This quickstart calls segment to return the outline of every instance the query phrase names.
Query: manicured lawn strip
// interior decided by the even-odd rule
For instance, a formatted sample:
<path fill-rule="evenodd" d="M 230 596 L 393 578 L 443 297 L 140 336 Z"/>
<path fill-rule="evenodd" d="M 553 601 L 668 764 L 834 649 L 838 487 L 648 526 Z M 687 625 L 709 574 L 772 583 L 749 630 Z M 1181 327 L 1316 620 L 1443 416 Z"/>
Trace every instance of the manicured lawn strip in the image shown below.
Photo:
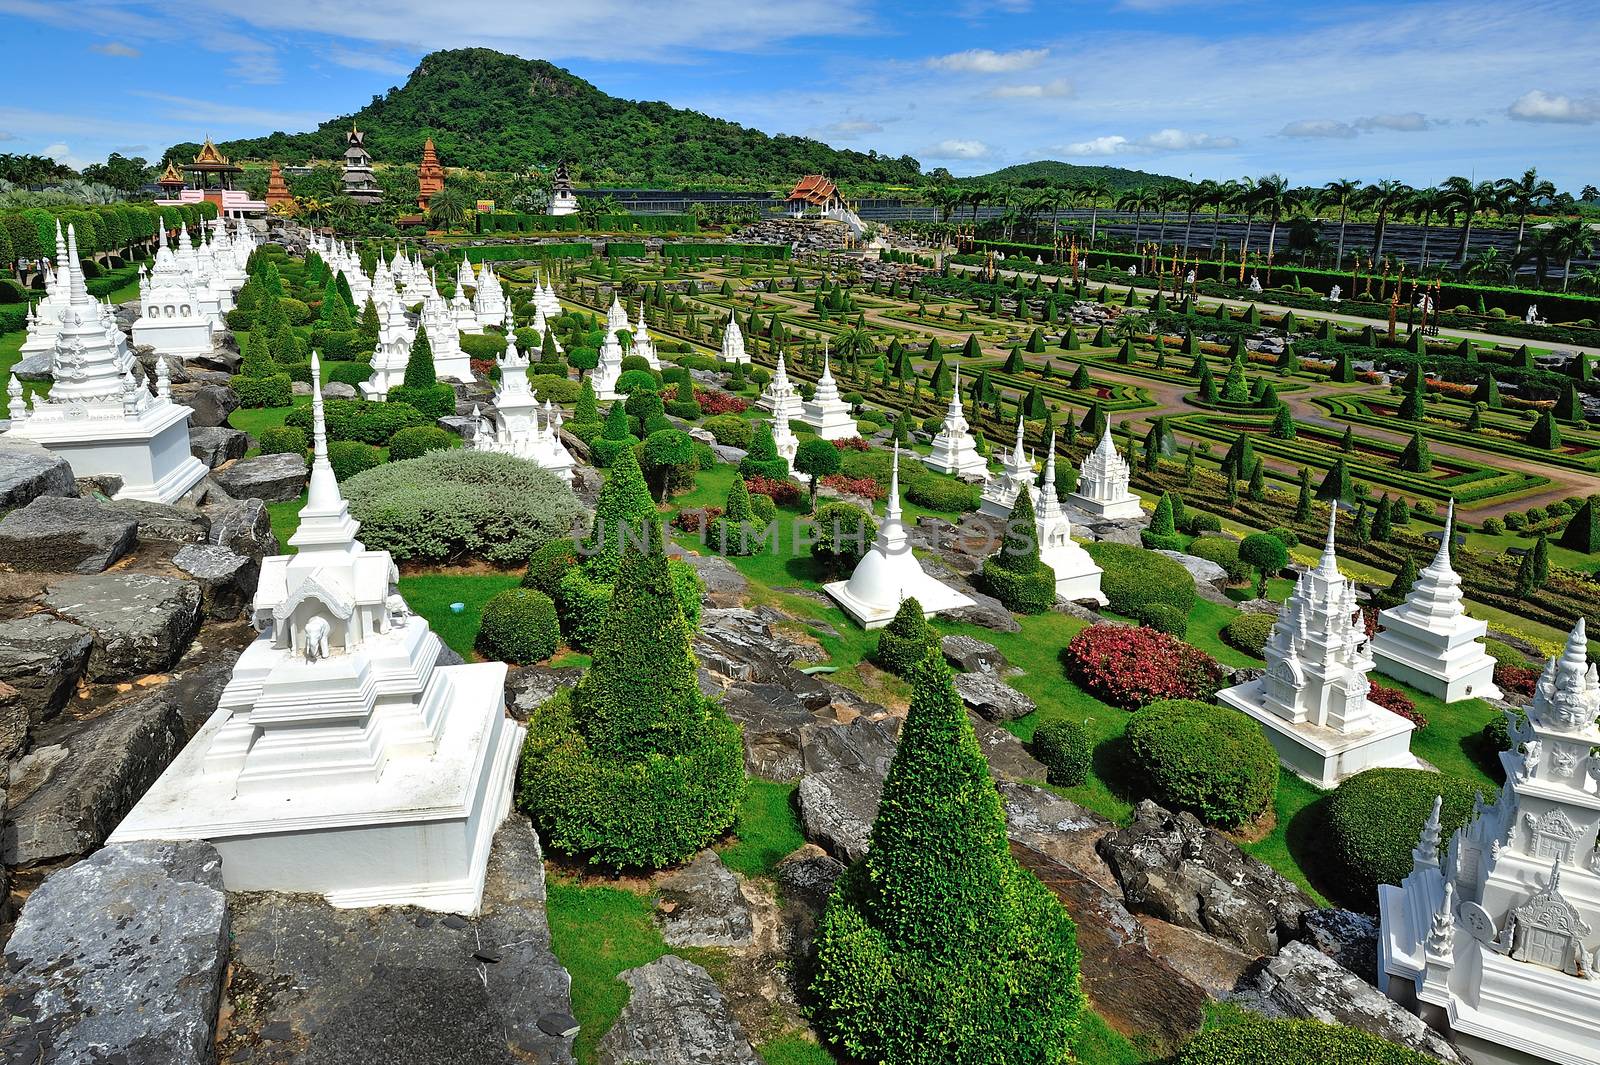
<path fill-rule="evenodd" d="M 303 492 L 300 497 L 292 500 L 277 502 L 269 502 L 265 504 L 273 530 L 278 539 L 280 553 L 293 554 L 297 551 L 287 542 L 297 529 L 300 522 L 300 512 L 305 504 L 305 496 Z"/>
<path fill-rule="evenodd" d="M 1209 654 L 1225 665 L 1246 667 L 1262 665 L 1262 661 L 1227 644 L 1220 635 L 1222 628 L 1240 611 L 1199 598 L 1190 613 L 1188 628 L 1184 636 L 1185 641 Z"/>
<path fill-rule="evenodd" d="M 630 989 L 616 977 L 622 972 L 655 960 L 670 952 L 651 920 L 653 910 L 650 898 L 622 888 L 593 885 L 584 886 L 565 876 L 550 876 L 547 885 L 547 909 L 553 952 L 570 974 L 573 1013 L 581 1025 L 576 1041 L 576 1056 L 580 1065 L 590 1065 L 595 1061 L 598 1042 L 615 1021 L 628 1000 Z"/>
<path fill-rule="evenodd" d="M 748 877 L 768 876 L 780 860 L 804 845 L 806 841 L 800 827 L 794 804 L 795 784 L 772 782 L 751 777 L 733 829 L 736 839 L 720 851 L 723 862 L 729 869 Z"/>
<path fill-rule="evenodd" d="M 520 585 L 521 572 L 454 573 L 446 570 L 404 575 L 400 579 L 400 592 L 413 612 L 423 617 L 444 642 L 464 658 L 473 659 L 473 646 L 484 606 L 494 594 Z M 451 612 L 450 603 L 462 602 L 466 608 L 459 614 Z"/>

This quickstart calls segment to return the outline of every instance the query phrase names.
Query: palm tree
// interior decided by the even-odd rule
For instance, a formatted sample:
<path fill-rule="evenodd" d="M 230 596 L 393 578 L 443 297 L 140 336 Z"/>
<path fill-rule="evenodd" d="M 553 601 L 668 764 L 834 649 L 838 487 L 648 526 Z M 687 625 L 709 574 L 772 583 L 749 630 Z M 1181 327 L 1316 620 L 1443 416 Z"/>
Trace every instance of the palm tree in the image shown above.
<path fill-rule="evenodd" d="M 1348 211 L 1351 205 L 1356 202 L 1362 183 L 1359 179 L 1339 179 L 1325 183 L 1317 197 L 1318 207 L 1337 207 L 1339 211 L 1339 235 L 1336 256 L 1335 270 L 1342 267 Z"/>
<path fill-rule="evenodd" d="M 1524 240 L 1527 216 L 1539 200 L 1555 197 L 1557 190 L 1551 181 L 1538 178 L 1536 170 L 1530 166 L 1519 179 L 1504 178 L 1494 183 L 1503 198 L 1505 205 L 1516 212 L 1518 219 L 1518 230 L 1514 256 L 1521 253 Z"/>
<path fill-rule="evenodd" d="M 460 192 L 448 187 L 436 193 L 429 199 L 428 210 L 429 221 L 437 228 L 447 230 L 458 226 L 465 218 L 467 211 L 466 201 Z"/>
<path fill-rule="evenodd" d="M 1503 282 L 1508 274 L 1508 264 L 1498 247 L 1492 245 L 1480 249 L 1465 266 L 1464 273 L 1469 279 Z"/>
<path fill-rule="evenodd" d="M 1187 259 L 1190 249 L 1190 237 L 1194 217 L 1196 213 L 1211 204 L 1217 185 L 1214 180 L 1204 179 L 1198 183 L 1190 185 L 1182 191 L 1180 198 L 1186 212 L 1182 256 Z"/>
<path fill-rule="evenodd" d="M 1279 174 L 1270 174 L 1257 179 L 1254 195 L 1255 203 L 1268 217 L 1270 223 L 1267 262 L 1268 279 L 1270 283 L 1272 262 L 1274 257 L 1277 232 L 1284 213 L 1295 205 L 1297 195 L 1286 178 Z"/>
<path fill-rule="evenodd" d="M 1474 183 L 1468 178 L 1453 175 L 1442 184 L 1443 204 L 1449 209 L 1459 212 L 1464 221 L 1456 256 L 1457 263 L 1464 264 L 1468 254 L 1472 227 L 1477 215 L 1493 208 L 1499 203 L 1499 195 L 1493 182 L 1485 181 Z"/>
<path fill-rule="evenodd" d="M 1567 218 L 1547 224 L 1540 242 L 1547 248 L 1551 257 L 1563 259 L 1562 292 L 1568 291 L 1572 273 L 1571 264 L 1573 259 L 1588 256 L 1594 249 L 1596 242 L 1596 230 L 1581 218 Z"/>
<path fill-rule="evenodd" d="M 1090 246 L 1096 244 L 1098 212 L 1102 200 L 1110 199 L 1112 192 L 1111 186 L 1105 179 L 1097 178 L 1090 178 L 1077 183 L 1076 190 L 1088 203 L 1091 209 L 1091 225 L 1089 237 Z"/>
<path fill-rule="evenodd" d="M 938 185 L 927 191 L 926 196 L 929 203 L 937 208 L 940 212 L 939 219 L 941 223 L 948 223 L 953 212 L 963 200 L 963 191 L 954 185 Z"/>
<path fill-rule="evenodd" d="M 1376 219 L 1372 249 L 1372 257 L 1375 261 L 1381 258 L 1389 215 L 1399 207 L 1413 190 L 1407 184 L 1391 179 L 1383 179 L 1366 187 L 1362 194 L 1363 205 L 1376 213 Z"/>
<path fill-rule="evenodd" d="M 1152 190 L 1151 199 L 1152 209 L 1159 213 L 1159 230 L 1157 244 L 1164 244 L 1167 225 L 1167 212 L 1169 207 L 1178 197 L 1178 191 L 1173 185 L 1165 184 L 1156 187 Z"/>
<path fill-rule="evenodd" d="M 1153 206 L 1153 192 L 1144 186 L 1137 186 L 1123 192 L 1117 199 L 1114 206 L 1116 210 L 1134 213 L 1136 227 L 1133 242 L 1136 250 L 1139 243 L 1142 230 L 1142 214 Z"/>
<path fill-rule="evenodd" d="M 1245 260 L 1252 235 L 1256 201 L 1256 188 L 1252 178 L 1246 177 L 1235 184 L 1228 203 L 1231 210 L 1244 212 L 1246 225 L 1240 255 L 1241 265 Z"/>
<path fill-rule="evenodd" d="M 1213 184 L 1214 186 L 1210 193 L 1209 204 L 1213 209 L 1213 223 L 1211 237 L 1211 249 L 1215 254 L 1219 247 L 1220 216 L 1225 207 L 1230 207 L 1234 201 L 1238 184 L 1231 180 Z"/>

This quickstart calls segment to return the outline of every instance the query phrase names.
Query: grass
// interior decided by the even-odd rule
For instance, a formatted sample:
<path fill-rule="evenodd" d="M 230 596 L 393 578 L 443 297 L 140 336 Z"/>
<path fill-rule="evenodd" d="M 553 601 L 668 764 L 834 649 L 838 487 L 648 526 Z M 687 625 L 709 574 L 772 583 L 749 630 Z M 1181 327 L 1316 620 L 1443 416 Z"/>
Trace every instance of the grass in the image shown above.
<path fill-rule="evenodd" d="M 613 1024 L 628 1000 L 629 988 L 616 978 L 621 972 L 648 963 L 668 953 L 668 947 L 651 921 L 652 901 L 639 893 L 615 887 L 581 885 L 572 879 L 555 876 L 548 881 L 547 910 L 553 951 L 572 977 L 571 991 L 573 1012 L 581 1025 L 575 1048 L 579 1065 L 594 1063 L 598 1041 Z"/>
<path fill-rule="evenodd" d="M 738 812 L 734 828 L 736 839 L 721 851 L 722 862 L 730 869 L 747 877 L 768 876 L 780 860 L 806 843 L 794 807 L 795 785 L 751 778 Z"/>
<path fill-rule="evenodd" d="M 834 1065 L 836 1060 L 830 1052 L 802 1033 L 797 1032 L 784 1035 L 759 1045 L 756 1049 L 762 1060 L 768 1065 Z"/>
<path fill-rule="evenodd" d="M 305 503 L 305 496 L 304 493 L 296 499 L 265 504 L 273 530 L 277 536 L 281 552 L 292 554 L 296 550 L 288 545 L 288 541 L 297 529 L 300 522 L 300 513 Z"/>
<path fill-rule="evenodd" d="M 492 596 L 520 584 L 521 573 L 469 573 L 442 570 L 403 575 L 400 581 L 400 592 L 414 613 L 423 617 L 444 642 L 464 658 L 472 660 L 473 646 L 480 622 L 483 607 Z M 457 614 L 451 610 L 451 603 L 464 603 L 464 610 Z"/>

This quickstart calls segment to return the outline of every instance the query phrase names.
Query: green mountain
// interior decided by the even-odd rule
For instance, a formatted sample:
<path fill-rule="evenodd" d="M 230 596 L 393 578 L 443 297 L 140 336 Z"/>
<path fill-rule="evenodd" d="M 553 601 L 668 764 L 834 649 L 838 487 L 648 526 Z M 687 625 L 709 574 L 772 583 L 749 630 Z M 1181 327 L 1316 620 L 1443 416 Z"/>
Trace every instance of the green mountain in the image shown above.
<path fill-rule="evenodd" d="M 744 184 L 785 188 L 803 174 L 824 173 L 841 182 L 911 183 L 919 179 L 920 163 L 910 156 L 893 157 L 836 149 L 814 139 L 766 133 L 665 103 L 626 100 L 609 95 L 557 65 L 480 48 L 439 51 L 424 57 L 403 85 L 391 89 L 352 115 L 334 117 L 310 132 L 228 141 L 218 147 L 235 158 L 298 163 L 341 158 L 351 120 L 366 133 L 366 146 L 377 162 L 415 164 L 431 135 L 444 165 L 475 170 L 518 171 L 567 161 L 585 183 L 672 186 Z M 196 145 L 175 145 L 168 154 L 179 159 L 192 157 Z"/>
<path fill-rule="evenodd" d="M 985 175 L 958 179 L 968 183 L 1021 185 L 1034 180 L 1053 185 L 1061 185 L 1090 180 L 1102 180 L 1118 191 L 1143 185 L 1156 185 L 1168 183 L 1184 183 L 1181 178 L 1112 166 L 1082 165 L 1052 160 L 1039 160 L 1007 167 Z"/>

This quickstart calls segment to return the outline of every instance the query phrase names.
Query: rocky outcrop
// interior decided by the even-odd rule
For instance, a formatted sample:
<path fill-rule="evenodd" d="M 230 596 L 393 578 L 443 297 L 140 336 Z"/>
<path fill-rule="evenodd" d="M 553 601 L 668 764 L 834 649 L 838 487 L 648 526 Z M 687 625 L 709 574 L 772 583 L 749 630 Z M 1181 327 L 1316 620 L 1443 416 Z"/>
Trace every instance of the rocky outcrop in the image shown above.
<path fill-rule="evenodd" d="M 174 544 L 203 543 L 207 541 L 210 529 L 210 519 L 194 507 L 165 504 L 151 501 L 118 500 L 108 504 L 118 513 L 136 522 L 138 541 Z"/>
<path fill-rule="evenodd" d="M 23 506 L 42 496 L 73 496 L 78 494 L 73 472 L 67 460 L 46 449 L 19 444 L 0 446 L 0 510 L 8 510 Z"/>
<path fill-rule="evenodd" d="M 297 499 L 304 490 L 308 474 L 308 468 L 304 457 L 296 453 L 284 453 L 237 460 L 216 470 L 212 476 L 225 492 L 237 499 L 257 499 L 267 502 L 278 502 Z"/>
<path fill-rule="evenodd" d="M 800 812 L 803 832 L 808 840 L 818 844 L 835 857 L 847 863 L 857 861 L 866 854 L 869 847 L 872 827 L 882 795 L 883 776 L 860 770 L 843 768 L 807 774 L 800 782 L 796 796 Z"/>
<path fill-rule="evenodd" d="M 243 458 L 250 447 L 248 434 L 225 426 L 214 426 L 208 427 L 192 426 L 190 430 L 190 453 L 209 468 L 214 469 L 229 461 Z"/>
<path fill-rule="evenodd" d="M 657 903 L 657 920 L 666 943 L 673 946 L 738 948 L 752 945 L 754 933 L 750 909 L 736 877 L 727 869 L 714 851 L 704 850 L 686 866 L 660 882 Z"/>
<path fill-rule="evenodd" d="M 0 521 L 0 566 L 16 571 L 95 574 L 103 571 L 134 548 L 137 541 L 137 522 L 109 505 L 93 499 L 45 495 L 7 514 Z"/>
<path fill-rule="evenodd" d="M 940 642 L 941 652 L 951 667 L 962 672 L 1003 674 L 1009 669 L 1009 663 L 1001 652 L 993 645 L 964 634 L 944 636 Z"/>
<path fill-rule="evenodd" d="M 240 400 L 232 388 L 220 384 L 201 382 L 189 382 L 172 386 L 172 397 L 175 402 L 190 407 L 193 412 L 190 422 L 191 426 L 206 427 L 226 426 L 230 413 L 239 408 Z"/>
<path fill-rule="evenodd" d="M 1373 986 L 1377 985 L 1379 958 L 1378 943 L 1379 929 L 1378 922 L 1368 915 L 1337 908 L 1307 910 L 1302 916 L 1299 940 L 1323 953 Z"/>
<path fill-rule="evenodd" d="M 574 668 L 557 668 L 537 666 L 513 666 L 508 670 L 505 688 L 508 713 L 524 722 L 532 712 L 559 692 L 573 688 L 583 676 L 583 670 Z"/>
<path fill-rule="evenodd" d="M 721 608 L 739 606 L 748 587 L 748 580 L 726 559 L 716 555 L 685 553 L 681 558 L 692 567 L 701 579 L 705 589 L 705 598 L 711 606 Z"/>
<path fill-rule="evenodd" d="M 600 1040 L 597 1050 L 598 1065 L 637 1065 L 648 1061 L 652 1065 L 760 1065 L 760 1060 L 716 984 L 703 968 L 674 955 L 667 955 L 644 966 L 625 971 L 619 976 L 631 989 L 630 999 L 613 1027 Z"/>
<path fill-rule="evenodd" d="M 0 622 L 0 680 L 16 690 L 18 701 L 27 709 L 29 719 L 35 724 L 62 708 L 85 670 L 93 644 L 93 635 L 89 630 L 46 613 Z M 4 755 L 4 744 L 0 742 L 0 756 Z"/>
<path fill-rule="evenodd" d="M 201 603 L 206 616 L 214 620 L 231 620 L 239 617 L 248 609 L 255 592 L 260 570 L 259 561 L 235 553 L 227 548 L 211 544 L 191 544 L 183 547 L 173 557 L 173 564 L 194 579 L 201 589 Z"/>
<path fill-rule="evenodd" d="M 993 673 L 955 673 L 953 680 L 956 690 L 967 707 L 990 722 L 1005 722 L 1021 717 L 1038 709 L 1033 701 L 1006 683 Z"/>
<path fill-rule="evenodd" d="M 228 951 L 229 904 L 222 883 L 220 858 L 209 844 L 198 841 L 133 843 L 109 847 L 45 879 L 28 900 L 5 951 L 4 1017 L 0 1019 L 0 1050 L 6 1061 L 64 1065 L 92 1062 L 124 1062 L 128 1065 L 205 1065 L 216 1060 L 212 1040 Z"/>
<path fill-rule="evenodd" d="M 774 871 L 782 896 L 787 900 L 794 900 L 814 911 L 820 911 L 832 893 L 839 878 L 844 872 L 847 866 L 814 844 L 807 844 L 780 861 Z"/>
<path fill-rule="evenodd" d="M 264 557 L 279 553 L 280 546 L 271 525 L 270 515 L 261 499 L 234 499 L 220 497 L 214 500 L 209 499 L 201 505 L 202 512 L 210 519 L 211 525 L 208 542 L 224 547 L 236 554 L 252 558 L 259 563 Z"/>
<path fill-rule="evenodd" d="M 178 661 L 198 628 L 201 615 L 201 590 L 197 582 L 145 573 L 119 573 L 67 578 L 51 587 L 44 601 L 54 612 L 92 631 L 95 639 L 88 666 L 88 678 L 97 681 L 114 681 L 167 670 Z"/>

